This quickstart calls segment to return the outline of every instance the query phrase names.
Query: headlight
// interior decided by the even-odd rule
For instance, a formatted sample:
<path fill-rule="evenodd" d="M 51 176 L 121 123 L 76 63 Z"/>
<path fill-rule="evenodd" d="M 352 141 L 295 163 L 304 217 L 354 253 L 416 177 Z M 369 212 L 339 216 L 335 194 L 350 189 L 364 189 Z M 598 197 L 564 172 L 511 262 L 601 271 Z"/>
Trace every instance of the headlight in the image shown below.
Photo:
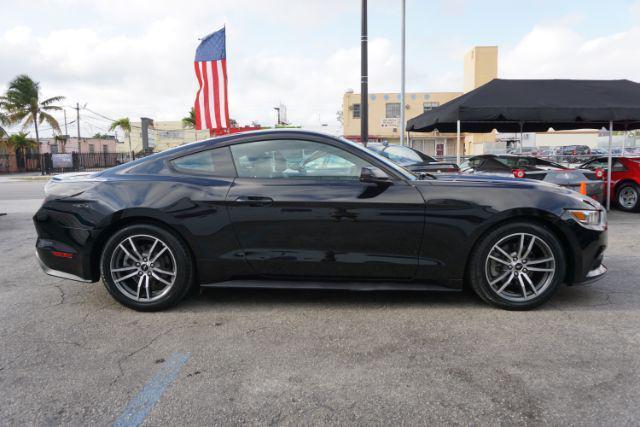
<path fill-rule="evenodd" d="M 44 191 L 46 196 L 49 197 L 59 198 L 75 196 L 80 194 L 88 190 L 96 185 L 96 182 L 86 181 L 72 182 L 74 181 L 58 181 L 50 180 L 45 186 Z"/>
<path fill-rule="evenodd" d="M 581 225 L 586 228 L 596 230 L 602 230 L 606 229 L 607 223 L 606 211 L 602 210 L 575 210 L 566 210 L 566 214 Z"/>

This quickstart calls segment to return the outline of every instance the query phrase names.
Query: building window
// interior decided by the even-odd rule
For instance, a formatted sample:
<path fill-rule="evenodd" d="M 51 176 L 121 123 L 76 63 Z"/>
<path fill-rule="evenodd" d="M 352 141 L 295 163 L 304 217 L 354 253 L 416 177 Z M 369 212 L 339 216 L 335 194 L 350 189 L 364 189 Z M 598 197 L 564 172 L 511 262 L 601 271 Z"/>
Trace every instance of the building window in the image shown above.
<path fill-rule="evenodd" d="M 104 144 L 103 145 L 103 153 L 108 153 L 108 145 Z"/>
<path fill-rule="evenodd" d="M 439 102 L 428 101 L 423 103 L 423 112 L 425 112 L 433 109 L 434 108 L 439 106 Z"/>
<path fill-rule="evenodd" d="M 173 130 L 169 131 L 160 131 L 159 133 L 159 137 L 161 138 L 174 139 L 179 139 L 183 138 L 183 131 L 180 131 Z"/>
<path fill-rule="evenodd" d="M 95 152 L 95 148 L 94 144 L 89 144 L 89 153 L 93 153 Z"/>
<path fill-rule="evenodd" d="M 400 118 L 400 103 L 386 103 L 386 118 Z"/>
<path fill-rule="evenodd" d="M 361 118 L 361 104 L 353 104 L 353 118 Z"/>
<path fill-rule="evenodd" d="M 59 150 L 57 143 L 50 146 L 51 155 L 52 154 L 58 154 Z"/>

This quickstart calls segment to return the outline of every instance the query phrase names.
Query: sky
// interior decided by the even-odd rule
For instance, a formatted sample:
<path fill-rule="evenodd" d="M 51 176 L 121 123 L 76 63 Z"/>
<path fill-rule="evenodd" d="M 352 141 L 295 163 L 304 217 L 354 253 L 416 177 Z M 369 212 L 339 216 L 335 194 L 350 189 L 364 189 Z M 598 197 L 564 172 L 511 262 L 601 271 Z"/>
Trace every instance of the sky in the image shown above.
<path fill-rule="evenodd" d="M 289 122 L 313 129 L 326 122 L 328 132 L 339 132 L 336 112 L 341 109 L 343 93 L 349 89 L 360 90 L 360 0 L 0 0 L 0 92 L 5 92 L 7 83 L 18 74 L 26 73 L 41 84 L 43 97 L 63 95 L 69 121 L 76 112 L 70 108 L 80 103 L 83 135 L 105 132 L 110 118 L 130 117 L 133 122 L 143 116 L 159 120 L 181 120 L 192 107 L 197 87 L 192 63 L 198 39 L 226 25 L 230 116 L 242 124 L 273 125 L 277 118 L 273 107 L 281 103 L 287 106 Z M 565 78 L 628 79 L 640 82 L 640 0 L 552 0 L 510 1 L 502 0 L 406 0 L 406 91 L 462 91 L 463 54 L 475 45 L 499 45 L 499 78 Z M 369 92 L 400 92 L 400 0 L 369 0 Z"/>

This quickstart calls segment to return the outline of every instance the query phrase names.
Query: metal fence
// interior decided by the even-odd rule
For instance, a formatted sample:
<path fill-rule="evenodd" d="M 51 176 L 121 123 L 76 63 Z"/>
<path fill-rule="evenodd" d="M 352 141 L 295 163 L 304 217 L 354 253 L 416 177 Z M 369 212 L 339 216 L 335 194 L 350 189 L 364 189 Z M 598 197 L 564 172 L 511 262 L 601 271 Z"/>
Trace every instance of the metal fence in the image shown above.
<path fill-rule="evenodd" d="M 40 172 L 44 175 L 67 172 L 98 171 L 125 163 L 138 157 L 133 153 L 77 153 L 73 152 L 62 156 L 54 154 L 28 154 L 24 155 L 16 154 L 0 154 L 0 173 Z"/>

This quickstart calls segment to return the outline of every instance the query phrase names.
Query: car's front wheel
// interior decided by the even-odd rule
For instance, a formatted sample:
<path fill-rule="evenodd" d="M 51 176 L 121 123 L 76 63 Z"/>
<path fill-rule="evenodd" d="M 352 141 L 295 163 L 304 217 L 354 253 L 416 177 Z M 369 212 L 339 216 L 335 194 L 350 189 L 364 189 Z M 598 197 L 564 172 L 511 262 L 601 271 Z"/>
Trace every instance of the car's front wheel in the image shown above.
<path fill-rule="evenodd" d="M 109 293 L 121 303 L 131 308 L 142 311 L 151 311 L 164 309 L 177 303 L 186 295 L 193 279 L 193 269 L 188 250 L 178 238 L 168 231 L 158 226 L 147 224 L 137 224 L 128 226 L 115 233 L 106 244 L 101 257 L 101 271 L 103 281 Z"/>
<path fill-rule="evenodd" d="M 620 209 L 629 212 L 637 212 L 640 208 L 640 193 L 639 189 L 637 185 L 633 183 L 626 183 L 619 188 L 617 192 L 617 203 Z"/>
<path fill-rule="evenodd" d="M 514 310 L 524 310 L 536 307 L 548 300 L 563 281 L 565 274 L 565 257 L 559 241 L 551 231 L 541 225 L 526 223 L 511 223 L 500 227 L 490 232 L 480 241 L 471 258 L 469 274 L 470 283 L 475 292 L 485 301 L 502 308 Z"/>

